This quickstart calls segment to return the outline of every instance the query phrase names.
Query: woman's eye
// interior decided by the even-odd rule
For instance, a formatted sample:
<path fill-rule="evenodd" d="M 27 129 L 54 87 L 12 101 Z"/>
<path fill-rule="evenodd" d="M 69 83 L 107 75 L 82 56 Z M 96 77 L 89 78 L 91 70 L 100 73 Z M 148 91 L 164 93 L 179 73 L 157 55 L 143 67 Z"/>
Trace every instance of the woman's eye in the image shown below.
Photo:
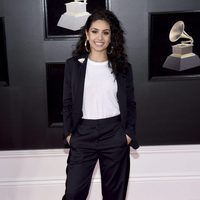
<path fill-rule="evenodd" d="M 104 32 L 104 35 L 109 35 L 111 33 L 107 32 Z"/>
<path fill-rule="evenodd" d="M 95 30 L 90 31 L 94 34 L 96 34 L 98 32 Z"/>

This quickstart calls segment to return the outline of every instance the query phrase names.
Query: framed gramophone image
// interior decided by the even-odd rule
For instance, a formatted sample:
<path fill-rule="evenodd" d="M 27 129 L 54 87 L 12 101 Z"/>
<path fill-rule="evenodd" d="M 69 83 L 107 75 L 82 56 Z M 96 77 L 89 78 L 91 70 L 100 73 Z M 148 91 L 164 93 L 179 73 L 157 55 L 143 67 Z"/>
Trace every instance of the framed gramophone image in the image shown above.
<path fill-rule="evenodd" d="M 63 125 L 62 106 L 62 95 L 63 89 L 64 71 L 65 63 L 63 62 L 49 62 L 47 63 L 46 64 L 46 87 L 47 91 L 48 119 L 48 126 L 51 127 L 62 127 Z"/>
<path fill-rule="evenodd" d="M 200 78 L 200 15 L 200 11 L 184 11 L 182 12 L 155 12 L 149 13 L 149 65 L 148 76 L 149 80 L 184 79 L 189 79 Z"/>
<path fill-rule="evenodd" d="M 101 8 L 105 8 L 109 9 L 109 0 L 61 0 L 57 1 L 53 0 L 43 0 L 44 2 L 44 17 L 45 39 L 48 40 L 58 39 L 69 38 L 75 38 L 80 36 L 80 30 L 81 28 L 85 23 L 88 17 L 95 10 Z"/>
<path fill-rule="evenodd" d="M 0 17 L 0 87 L 3 86 L 9 86 L 9 80 L 8 67 L 7 54 L 6 45 L 6 41 L 5 24 L 5 19 L 4 17 Z"/>

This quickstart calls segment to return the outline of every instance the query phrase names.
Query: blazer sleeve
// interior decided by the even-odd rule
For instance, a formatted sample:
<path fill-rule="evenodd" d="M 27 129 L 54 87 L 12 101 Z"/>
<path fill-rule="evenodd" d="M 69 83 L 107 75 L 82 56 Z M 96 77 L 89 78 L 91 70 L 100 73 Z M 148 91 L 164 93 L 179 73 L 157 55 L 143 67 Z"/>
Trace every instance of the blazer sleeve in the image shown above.
<path fill-rule="evenodd" d="M 128 66 L 126 82 L 126 86 L 127 102 L 127 110 L 126 133 L 129 137 L 131 137 L 133 141 L 137 138 L 135 138 L 136 132 L 136 104 L 135 100 L 134 91 L 133 77 L 131 65 L 129 64 Z"/>
<path fill-rule="evenodd" d="M 69 60 L 67 60 L 65 64 L 64 76 L 63 91 L 63 114 L 64 132 L 64 139 L 71 133 L 72 125 L 72 97 L 71 80 L 71 66 L 69 62 Z"/>

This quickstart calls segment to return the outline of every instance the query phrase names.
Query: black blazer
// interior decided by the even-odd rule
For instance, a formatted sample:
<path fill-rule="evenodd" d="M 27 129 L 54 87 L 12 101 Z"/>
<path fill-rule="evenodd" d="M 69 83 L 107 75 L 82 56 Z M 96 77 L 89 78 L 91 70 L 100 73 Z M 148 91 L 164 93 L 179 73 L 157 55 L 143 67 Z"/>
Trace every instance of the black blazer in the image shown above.
<path fill-rule="evenodd" d="M 66 142 L 66 138 L 69 134 L 74 132 L 79 122 L 82 117 L 82 108 L 83 96 L 84 84 L 86 68 L 87 60 L 87 55 L 86 57 L 78 59 L 74 57 L 71 58 L 66 61 L 64 76 L 63 99 L 63 111 L 64 133 L 64 139 Z M 131 66 L 132 65 L 128 64 L 126 72 L 119 73 L 116 78 L 118 86 L 118 90 L 117 95 L 120 111 L 121 117 L 121 121 L 124 132 L 126 134 L 132 138 L 130 145 L 136 150 L 139 146 L 136 140 L 135 133 L 136 109 L 136 105 L 134 97 L 134 92 L 132 72 Z"/>

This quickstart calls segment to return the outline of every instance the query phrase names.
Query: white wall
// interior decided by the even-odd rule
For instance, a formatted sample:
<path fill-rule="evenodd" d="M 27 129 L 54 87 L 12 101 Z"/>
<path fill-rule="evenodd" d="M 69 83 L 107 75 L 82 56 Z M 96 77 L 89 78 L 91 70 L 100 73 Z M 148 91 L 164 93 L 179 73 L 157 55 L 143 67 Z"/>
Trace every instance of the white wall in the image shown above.
<path fill-rule="evenodd" d="M 196 200 L 200 200 L 200 145 L 183 145 L 179 146 L 150 146 L 142 147 L 136 152 L 131 150 L 131 169 L 127 200 Z M 68 150 L 59 149 L 54 150 L 43 150 L 21 151 L 0 151 L 0 195 L 2 200 L 61 200 L 64 190 L 66 161 L 68 153 Z M 89 199 L 90 200 L 101 200 L 100 177 L 99 170 L 97 165 L 94 173 Z"/>

